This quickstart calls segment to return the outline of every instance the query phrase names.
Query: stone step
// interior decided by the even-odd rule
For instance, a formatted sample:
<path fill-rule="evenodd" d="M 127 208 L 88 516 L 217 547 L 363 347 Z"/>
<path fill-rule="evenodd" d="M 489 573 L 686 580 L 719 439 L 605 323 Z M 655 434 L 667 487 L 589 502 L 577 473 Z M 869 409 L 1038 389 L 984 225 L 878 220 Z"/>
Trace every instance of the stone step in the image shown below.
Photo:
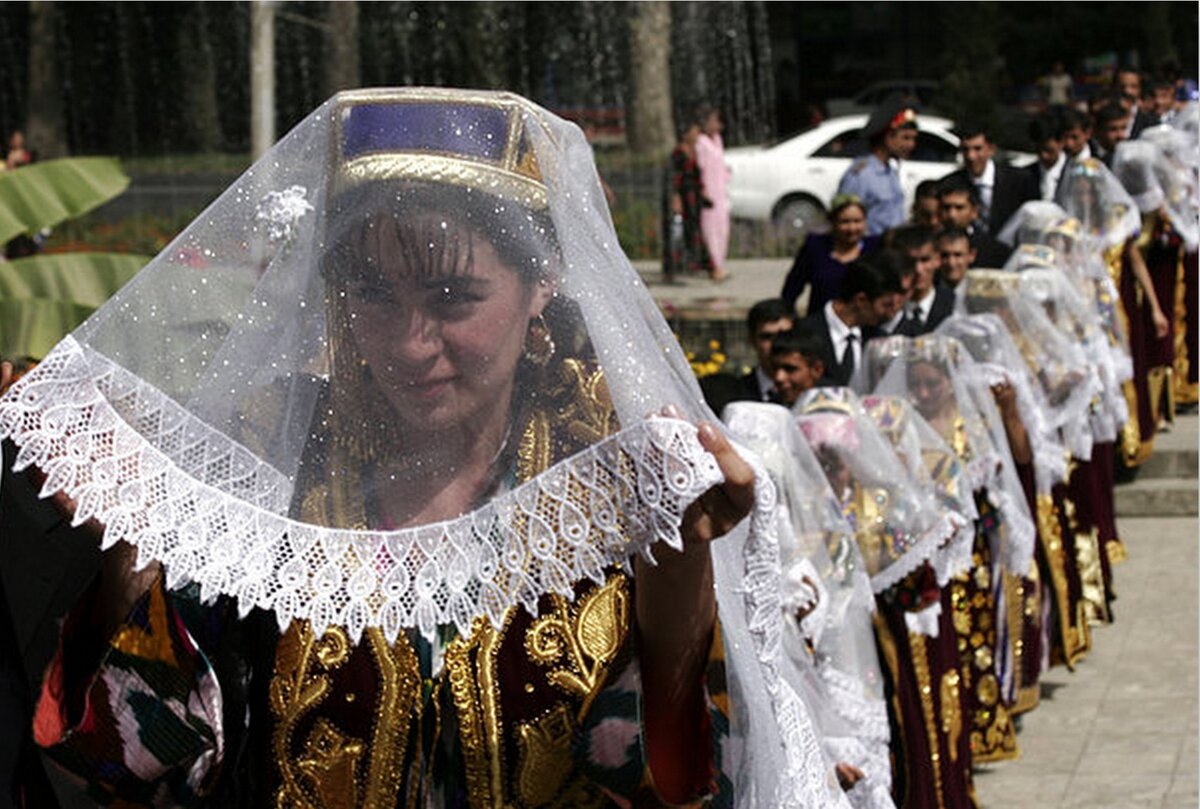
<path fill-rule="evenodd" d="M 1200 453 L 1197 449 L 1160 449 L 1156 447 L 1155 453 L 1138 468 L 1137 480 L 1156 479 L 1170 479 L 1197 478 Z"/>
<path fill-rule="evenodd" d="M 1144 479 L 1140 477 L 1136 481 L 1115 486 L 1114 506 L 1117 517 L 1146 517 L 1195 516 L 1200 514 L 1200 493 L 1195 479 L 1172 478 Z"/>

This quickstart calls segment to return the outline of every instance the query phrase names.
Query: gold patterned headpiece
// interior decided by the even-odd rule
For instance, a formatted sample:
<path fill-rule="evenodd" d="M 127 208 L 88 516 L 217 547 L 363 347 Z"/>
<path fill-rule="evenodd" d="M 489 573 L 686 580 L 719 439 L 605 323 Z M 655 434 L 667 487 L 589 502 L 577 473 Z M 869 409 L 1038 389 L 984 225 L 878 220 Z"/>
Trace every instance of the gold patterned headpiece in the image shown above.
<path fill-rule="evenodd" d="M 805 415 L 823 412 L 837 412 L 849 415 L 853 413 L 854 406 L 853 393 L 847 388 L 836 388 L 822 387 L 811 389 L 803 394 L 798 403 L 798 412 Z"/>
<path fill-rule="evenodd" d="M 516 95 L 424 88 L 399 90 L 357 90 L 338 94 L 335 109 L 335 189 L 340 192 L 370 181 L 397 180 L 449 185 L 484 192 L 535 211 L 548 208 L 547 188 L 532 144 L 531 129 L 541 121 L 536 110 Z"/>
<path fill-rule="evenodd" d="M 988 269 L 975 270 L 971 268 L 967 275 L 967 296 L 974 299 L 989 298 L 1006 298 L 1017 286 L 1018 282 L 1017 273 L 1009 271 Z"/>

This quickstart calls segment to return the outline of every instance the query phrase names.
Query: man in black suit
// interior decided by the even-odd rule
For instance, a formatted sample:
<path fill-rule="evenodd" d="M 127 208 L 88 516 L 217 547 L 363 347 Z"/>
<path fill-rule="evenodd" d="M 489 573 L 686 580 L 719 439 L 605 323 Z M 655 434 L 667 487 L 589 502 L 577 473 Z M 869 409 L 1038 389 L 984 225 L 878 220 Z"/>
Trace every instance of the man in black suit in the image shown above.
<path fill-rule="evenodd" d="M 966 231 L 976 255 L 974 266 L 988 268 L 1003 268 L 1012 250 L 979 227 L 979 202 L 977 188 L 961 175 L 952 173 L 938 185 L 942 226 L 960 228 Z"/>
<path fill-rule="evenodd" d="M 1091 147 L 1092 155 L 1100 160 L 1111 170 L 1117 144 L 1128 139 L 1127 133 L 1130 116 L 1121 104 L 1113 100 L 1098 109 L 1095 114 L 1093 127 L 1094 139 Z"/>
<path fill-rule="evenodd" d="M 761 300 L 752 306 L 748 313 L 746 322 L 749 340 L 755 351 L 758 362 L 751 371 L 741 376 L 723 372 L 707 375 L 699 380 L 702 393 L 709 407 L 719 416 L 727 404 L 734 401 L 754 401 L 767 402 L 775 400 L 775 395 L 770 356 L 772 341 L 779 335 L 791 329 L 795 321 L 795 310 L 780 298 Z"/>
<path fill-rule="evenodd" d="M 864 341 L 874 336 L 876 327 L 893 316 L 902 290 L 898 274 L 878 262 L 872 257 L 858 259 L 848 267 L 836 297 L 825 305 L 821 311 L 810 315 L 799 322 L 798 326 L 818 334 L 823 344 L 822 355 L 832 358 L 821 379 L 822 384 L 834 386 L 848 386 L 860 391 L 865 387 L 862 350 Z"/>
<path fill-rule="evenodd" d="M 895 333 L 911 337 L 916 337 L 930 332 L 954 312 L 955 294 L 948 288 L 936 282 L 941 259 L 935 248 L 935 232 L 926 226 L 913 225 L 898 229 L 893 237 L 892 244 L 910 263 L 914 271 L 911 299 L 907 305 L 905 316 Z"/>
<path fill-rule="evenodd" d="M 1028 174 L 1010 166 L 997 163 L 994 159 L 996 149 L 985 129 L 977 125 L 963 125 L 955 130 L 960 139 L 960 151 L 965 166 L 942 179 L 958 176 L 964 179 L 977 189 L 979 202 L 980 222 L 981 227 L 991 233 L 998 233 L 1010 216 L 1026 201 L 1038 198 L 1038 189 L 1031 181 Z"/>
<path fill-rule="evenodd" d="M 1047 114 L 1033 120 L 1029 127 L 1029 136 L 1039 159 L 1020 170 L 1028 174 L 1028 182 L 1032 182 L 1038 190 L 1038 199 L 1053 201 L 1068 159 L 1063 146 L 1060 120 L 1062 116 Z"/>
<path fill-rule="evenodd" d="M 1139 71 L 1129 67 L 1121 67 L 1113 75 L 1113 92 L 1118 96 L 1127 115 L 1123 139 L 1136 139 L 1144 129 L 1159 123 L 1159 119 L 1153 110 L 1141 108 L 1142 80 Z"/>

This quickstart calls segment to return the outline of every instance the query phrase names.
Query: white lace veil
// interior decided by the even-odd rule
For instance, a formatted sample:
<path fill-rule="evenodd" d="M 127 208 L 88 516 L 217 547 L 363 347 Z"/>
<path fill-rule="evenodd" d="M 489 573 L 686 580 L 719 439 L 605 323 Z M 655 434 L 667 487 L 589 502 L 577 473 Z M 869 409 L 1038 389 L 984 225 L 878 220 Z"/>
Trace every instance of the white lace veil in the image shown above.
<path fill-rule="evenodd" d="M 1020 275 L 1010 271 L 980 270 L 968 272 L 967 310 L 972 317 L 999 318 L 1007 337 L 999 340 L 1011 343 L 1025 367 L 1033 387 L 1033 396 L 1039 402 L 1048 428 L 1061 436 L 1061 441 L 1051 440 L 1049 444 L 1065 446 L 1077 460 L 1091 459 L 1093 437 L 1090 421 L 1093 404 L 1099 401 L 1104 391 L 1098 368 L 1088 359 L 1080 343 L 1060 330 L 1049 318 L 1041 302 L 1021 293 Z"/>
<path fill-rule="evenodd" d="M 900 397 L 870 394 L 861 399 L 864 412 L 887 439 L 914 480 L 935 493 L 948 517 L 958 528 L 953 540 L 945 544 L 931 561 L 936 572 L 939 585 L 944 586 L 950 578 L 970 567 L 974 530 L 973 521 L 978 515 L 971 489 L 964 480 L 965 468 L 946 443 L 908 402 Z"/>
<path fill-rule="evenodd" d="M 793 408 L 801 429 L 859 539 L 860 548 L 875 593 L 884 592 L 928 561 L 936 571 L 940 560 L 948 554 L 964 518 L 944 508 L 936 493 L 910 474 L 888 441 L 866 414 L 854 393 L 847 388 L 815 388 L 802 395 Z"/>
<path fill-rule="evenodd" d="M 1099 297 L 1088 300 L 1064 272 L 1052 264 L 1048 267 L 1026 265 L 1018 274 L 1018 294 L 1025 299 L 1036 302 L 1064 336 L 1078 343 L 1085 357 L 1095 366 L 1101 385 L 1101 394 L 1089 412 L 1094 441 L 1098 443 L 1113 441 L 1128 416 L 1128 407 L 1122 391 L 1122 384 L 1132 377 L 1132 361 L 1123 340 L 1124 333 L 1119 327 L 1120 318 L 1115 310 L 1118 304 Z M 1096 290 L 1096 285 L 1084 288 Z"/>
<path fill-rule="evenodd" d="M 1137 141 L 1129 141 L 1119 144 L 1114 160 L 1114 172 L 1123 179 L 1124 169 L 1131 163 L 1148 163 L 1153 179 L 1145 184 L 1157 187 L 1161 196 L 1160 202 L 1172 226 L 1179 234 L 1189 249 L 1195 249 L 1200 239 L 1200 224 L 1197 220 L 1197 213 L 1200 206 L 1200 193 L 1194 168 L 1187 163 L 1188 150 L 1185 134 L 1167 125 L 1158 125 L 1143 130 Z"/>
<path fill-rule="evenodd" d="M 1026 574 L 1032 557 L 1036 532 L 1013 463 L 1006 434 L 986 378 L 958 340 L 937 334 L 913 338 L 894 336 L 870 342 L 866 361 L 869 378 L 878 380 L 873 389 L 874 394 L 906 398 L 956 453 L 965 466 L 965 483 L 972 491 L 986 488 L 988 499 L 1000 517 L 996 530 L 991 533 L 993 557 L 1001 561 L 1010 572 Z"/>
<path fill-rule="evenodd" d="M 1066 214 L 1056 202 L 1045 200 L 1031 200 L 1022 204 L 1004 225 L 995 238 L 1011 247 L 1033 242 L 1038 242 L 1045 231 L 1054 221 L 1064 218 Z"/>
<path fill-rule="evenodd" d="M 1055 200 L 1069 216 L 1074 217 L 1082 224 L 1084 232 L 1098 239 L 1102 248 L 1108 248 L 1122 243 L 1140 230 L 1141 223 L 1137 205 L 1118 179 L 1101 161 L 1095 158 L 1070 161 L 1064 172 L 1056 192 Z"/>
<path fill-rule="evenodd" d="M 788 663 L 785 676 L 803 698 L 815 720 L 831 763 L 849 762 L 868 776 L 848 793 L 852 805 L 880 809 L 893 806 L 890 796 L 889 730 L 883 686 L 872 626 L 874 599 L 855 539 L 816 459 L 790 413 L 779 405 L 754 402 L 733 402 L 722 415 L 733 437 L 757 454 L 774 481 L 779 497 L 780 552 L 783 569 L 783 643 Z M 794 617 L 800 609 L 811 610 L 801 622 Z"/>
<path fill-rule="evenodd" d="M 1022 422 L 1029 434 L 1034 457 L 1033 463 L 1038 492 L 1048 493 L 1052 487 L 1066 478 L 1066 453 L 1060 436 L 1061 416 L 1052 415 L 1045 389 L 1037 383 L 1008 326 L 997 313 L 952 316 L 939 325 L 936 332 L 960 340 L 992 385 L 1005 381 L 1013 387 Z"/>
<path fill-rule="evenodd" d="M 48 474 L 44 494 L 63 490 L 77 502 L 76 523 L 97 516 L 105 525 L 104 546 L 123 538 L 137 547 L 139 562 L 162 561 L 169 587 L 196 581 L 205 599 L 231 595 L 243 613 L 254 607 L 273 610 L 281 626 L 305 617 L 319 635 L 327 625 L 344 625 L 356 640 L 365 626 L 432 635 L 440 624 L 466 631 L 480 615 L 500 626 L 505 611 L 592 578 L 663 541 L 677 546 L 683 508 L 720 478 L 718 468 L 697 442 L 693 420 L 711 417 L 677 342 L 618 244 L 587 142 L 578 128 L 513 94 L 438 89 L 381 89 L 340 93 L 308 116 L 245 173 L 134 279 L 0 399 L 0 435 L 18 444 L 17 468 L 35 464 Z M 740 805 L 795 804 L 828 794 L 810 722 L 779 674 L 778 559 L 770 516 L 773 494 L 768 481 L 759 486 L 759 510 L 713 548 L 738 758 L 729 763 Z M 645 417 L 667 405 L 678 406 L 684 420 Z"/>

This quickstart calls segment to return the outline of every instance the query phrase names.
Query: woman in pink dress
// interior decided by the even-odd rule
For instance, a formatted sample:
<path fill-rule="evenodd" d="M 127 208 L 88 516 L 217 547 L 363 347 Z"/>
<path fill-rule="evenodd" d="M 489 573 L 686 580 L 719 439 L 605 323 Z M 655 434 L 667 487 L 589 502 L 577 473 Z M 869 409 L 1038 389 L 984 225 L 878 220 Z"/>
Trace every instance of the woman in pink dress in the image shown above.
<path fill-rule="evenodd" d="M 713 268 L 711 276 L 716 281 L 723 281 L 727 274 L 725 266 L 730 234 L 730 205 L 728 194 L 730 171 L 724 160 L 724 148 L 721 133 L 723 127 L 720 112 L 717 108 L 705 106 L 700 109 L 696 119 L 702 129 L 695 148 L 705 194 L 711 202 L 711 207 L 704 207 L 701 212 L 701 233 L 711 258 Z"/>

